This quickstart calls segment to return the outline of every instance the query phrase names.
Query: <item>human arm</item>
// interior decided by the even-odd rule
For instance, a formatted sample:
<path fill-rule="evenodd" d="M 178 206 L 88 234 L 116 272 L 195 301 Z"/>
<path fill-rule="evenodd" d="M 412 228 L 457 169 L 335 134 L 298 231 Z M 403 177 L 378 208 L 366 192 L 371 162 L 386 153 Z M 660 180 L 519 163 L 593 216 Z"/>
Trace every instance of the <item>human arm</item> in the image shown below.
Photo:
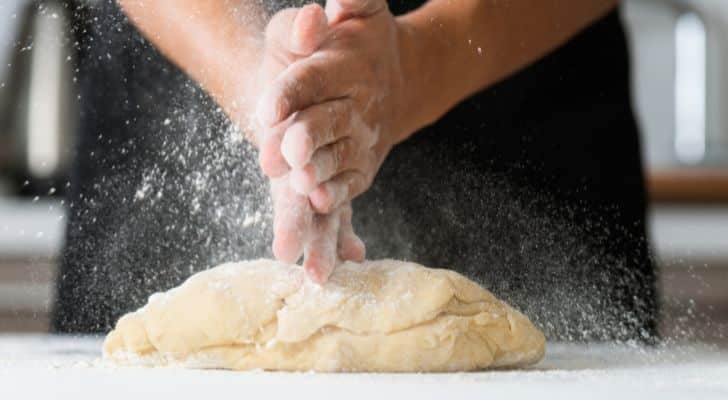
<path fill-rule="evenodd" d="M 263 34 L 267 17 L 255 0 L 157 0 L 153 1 L 135 0 L 117 0 L 129 18 L 158 49 L 202 86 L 220 105 L 235 123 L 247 129 L 249 112 L 255 107 L 256 75 L 263 52 Z"/>
<path fill-rule="evenodd" d="M 418 129 L 435 121 L 460 101 L 529 65 L 565 42 L 618 4 L 617 0 L 432 0 L 419 9 L 397 18 L 401 33 L 404 75 L 409 79 L 407 101 L 402 115 L 407 117 L 407 125 L 398 134 L 399 141 Z"/>
<path fill-rule="evenodd" d="M 283 10 L 268 18 L 255 0 L 214 0 L 201 2 L 193 0 L 118 0 L 130 19 L 158 49 L 202 86 L 243 130 L 254 144 L 259 145 L 259 136 L 249 117 L 256 103 L 258 93 L 291 63 L 308 56 L 318 47 L 328 28 L 322 9 L 316 5 Z M 295 262 L 304 251 L 308 257 L 317 258 L 320 253 L 315 238 L 309 241 L 308 236 L 321 237 L 310 232 L 323 232 L 338 239 L 334 249 L 334 259 L 329 260 L 332 254 L 323 255 L 328 264 L 334 264 L 336 256 L 345 259 L 361 260 L 365 256 L 362 241 L 353 233 L 350 205 L 343 205 L 327 216 L 314 215 L 307 198 L 289 190 L 288 176 L 282 175 L 271 181 L 274 210 L 274 234 L 273 251 L 277 258 L 287 262 Z"/>
<path fill-rule="evenodd" d="M 385 157 L 393 146 L 421 128 L 435 121 L 461 100 L 521 69 L 560 45 L 614 6 L 617 0 L 564 1 L 552 0 L 432 0 L 418 10 L 397 18 L 393 17 L 384 0 L 331 0 L 326 4 L 330 27 L 329 37 L 313 56 L 291 65 L 265 90 L 257 113 L 267 133 L 261 149 L 263 170 L 271 176 L 287 173 L 295 190 L 308 196 L 315 211 L 325 214 L 348 202 L 368 188 Z M 327 266 L 308 265 L 313 269 L 327 270 Z M 287 126 L 280 130 L 280 123 L 285 120 Z"/>

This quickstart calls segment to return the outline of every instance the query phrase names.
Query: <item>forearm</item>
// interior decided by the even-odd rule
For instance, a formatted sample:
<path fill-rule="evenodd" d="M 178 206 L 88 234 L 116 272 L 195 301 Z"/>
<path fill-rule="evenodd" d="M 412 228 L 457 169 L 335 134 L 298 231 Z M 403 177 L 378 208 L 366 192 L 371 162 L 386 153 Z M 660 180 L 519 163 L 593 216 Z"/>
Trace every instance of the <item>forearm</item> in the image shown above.
<path fill-rule="evenodd" d="M 614 7 L 618 0 L 431 0 L 421 8 L 397 19 L 400 27 L 403 52 L 402 61 L 407 81 L 408 98 L 417 100 L 410 101 L 411 110 L 407 111 L 410 121 L 409 129 L 404 132 L 405 137 L 420 128 L 435 121 L 456 104 L 474 93 L 499 81 L 528 65 L 562 44 L 582 29 Z"/>
<path fill-rule="evenodd" d="M 156 0 L 152 1 L 138 0 L 118 0 L 123 9 L 130 19 L 157 48 L 201 85 L 225 110 L 237 123 L 246 124 L 243 120 L 254 107 L 252 93 L 261 52 L 261 38 L 266 17 L 255 0 Z"/>

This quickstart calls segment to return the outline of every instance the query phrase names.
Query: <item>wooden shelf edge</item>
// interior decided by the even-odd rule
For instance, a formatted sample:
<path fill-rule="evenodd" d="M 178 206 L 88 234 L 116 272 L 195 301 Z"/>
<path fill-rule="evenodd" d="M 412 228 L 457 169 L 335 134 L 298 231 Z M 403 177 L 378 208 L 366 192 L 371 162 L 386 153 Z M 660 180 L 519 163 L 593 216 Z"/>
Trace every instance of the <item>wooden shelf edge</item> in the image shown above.
<path fill-rule="evenodd" d="M 651 171 L 647 173 L 647 187 L 650 200 L 657 202 L 702 203 L 728 203 L 728 170 L 692 169 L 688 170 L 667 170 Z"/>

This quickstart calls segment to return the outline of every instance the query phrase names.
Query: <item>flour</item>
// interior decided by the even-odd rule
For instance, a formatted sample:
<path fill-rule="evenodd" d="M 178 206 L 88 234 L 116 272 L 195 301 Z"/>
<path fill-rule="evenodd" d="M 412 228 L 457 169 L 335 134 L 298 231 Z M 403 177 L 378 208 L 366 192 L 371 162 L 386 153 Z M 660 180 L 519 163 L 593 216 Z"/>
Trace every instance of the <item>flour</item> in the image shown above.
<path fill-rule="evenodd" d="M 261 223 L 262 219 L 262 214 L 258 211 L 257 211 L 252 215 L 246 215 L 244 220 L 243 221 L 242 226 L 246 228 L 252 225 Z"/>

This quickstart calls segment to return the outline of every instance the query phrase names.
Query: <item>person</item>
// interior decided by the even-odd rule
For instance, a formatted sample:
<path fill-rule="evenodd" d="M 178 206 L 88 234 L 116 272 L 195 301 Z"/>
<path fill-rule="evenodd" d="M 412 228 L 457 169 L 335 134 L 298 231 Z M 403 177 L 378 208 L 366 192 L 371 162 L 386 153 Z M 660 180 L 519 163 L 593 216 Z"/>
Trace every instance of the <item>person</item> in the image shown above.
<path fill-rule="evenodd" d="M 81 132 L 71 188 L 69 226 L 59 274 L 53 329 L 60 332 L 107 331 L 122 313 L 142 305 L 149 294 L 174 286 L 191 274 L 222 261 L 267 256 L 291 263 L 302 258 L 309 278 L 323 284 L 339 261 L 385 257 L 408 259 L 430 266 L 453 268 L 484 283 L 489 289 L 533 318 L 551 339 L 608 339 L 653 341 L 657 336 L 655 275 L 645 234 L 645 195 L 637 127 L 630 107 L 628 54 L 615 0 L 565 1 L 409 0 L 330 0 L 324 5 L 283 4 L 271 1 L 120 0 L 123 15 L 112 1 L 76 9 L 80 64 Z"/>

